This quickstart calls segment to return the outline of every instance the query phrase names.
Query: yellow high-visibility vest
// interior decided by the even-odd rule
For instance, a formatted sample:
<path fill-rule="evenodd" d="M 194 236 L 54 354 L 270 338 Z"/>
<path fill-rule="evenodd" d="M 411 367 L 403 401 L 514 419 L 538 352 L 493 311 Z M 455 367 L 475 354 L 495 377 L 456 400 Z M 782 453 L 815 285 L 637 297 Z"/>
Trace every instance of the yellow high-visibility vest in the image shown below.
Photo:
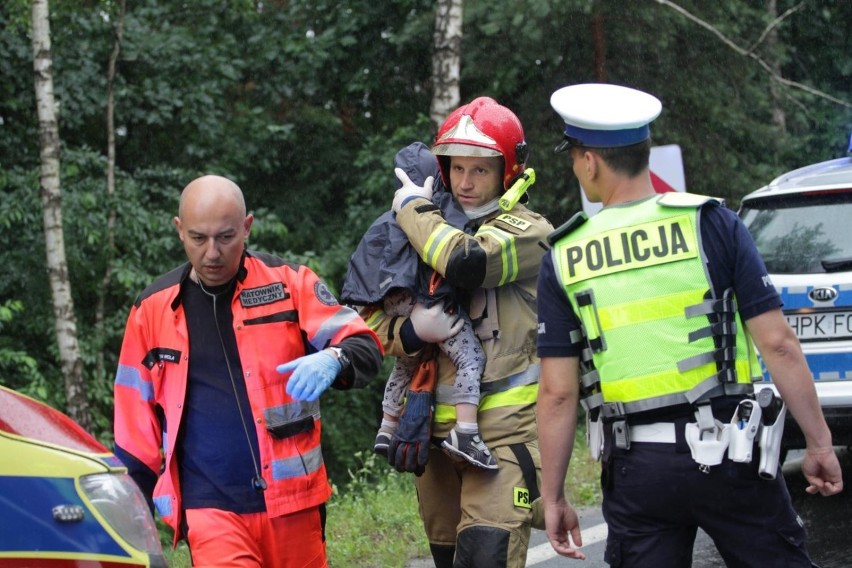
<path fill-rule="evenodd" d="M 596 371 L 603 403 L 621 403 L 628 413 L 697 401 L 705 395 L 750 391 L 754 376 L 761 376 L 754 347 L 737 311 L 734 297 L 713 298 L 698 225 L 700 207 L 718 202 L 707 197 L 680 193 L 669 193 L 618 206 L 608 207 L 555 241 L 552 251 L 555 271 L 583 328 L 587 350 L 586 360 Z M 718 313 L 723 305 L 729 312 Z"/>

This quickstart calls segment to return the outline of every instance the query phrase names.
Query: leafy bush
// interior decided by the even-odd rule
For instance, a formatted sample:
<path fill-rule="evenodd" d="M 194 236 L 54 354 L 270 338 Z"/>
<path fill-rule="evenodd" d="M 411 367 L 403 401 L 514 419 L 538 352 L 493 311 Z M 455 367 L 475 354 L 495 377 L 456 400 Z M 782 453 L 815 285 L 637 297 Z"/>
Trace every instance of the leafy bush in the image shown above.
<path fill-rule="evenodd" d="M 398 473 L 371 452 L 367 455 L 360 451 L 355 457 L 361 462 L 356 471 L 350 471 L 350 479 L 343 494 L 336 491 L 328 506 L 328 520 L 326 530 L 330 566 L 343 567 L 368 566 L 404 566 L 409 558 L 429 556 L 428 544 L 418 514 L 416 493 L 413 484 L 414 475 Z"/>

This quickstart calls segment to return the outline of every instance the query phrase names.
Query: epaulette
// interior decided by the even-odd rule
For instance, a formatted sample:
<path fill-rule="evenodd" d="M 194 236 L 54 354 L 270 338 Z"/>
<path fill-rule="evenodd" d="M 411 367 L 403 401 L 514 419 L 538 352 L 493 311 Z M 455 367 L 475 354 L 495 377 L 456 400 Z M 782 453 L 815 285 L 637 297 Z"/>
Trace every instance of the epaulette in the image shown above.
<path fill-rule="evenodd" d="M 709 202 L 716 202 L 720 205 L 724 204 L 724 199 L 702 195 L 683 192 L 669 191 L 660 195 L 657 202 L 661 205 L 668 207 L 679 208 L 697 208 Z"/>
<path fill-rule="evenodd" d="M 587 221 L 589 217 L 584 211 L 579 211 L 566 222 L 557 228 L 547 236 L 548 245 L 552 246 L 563 237 L 574 231 Z"/>

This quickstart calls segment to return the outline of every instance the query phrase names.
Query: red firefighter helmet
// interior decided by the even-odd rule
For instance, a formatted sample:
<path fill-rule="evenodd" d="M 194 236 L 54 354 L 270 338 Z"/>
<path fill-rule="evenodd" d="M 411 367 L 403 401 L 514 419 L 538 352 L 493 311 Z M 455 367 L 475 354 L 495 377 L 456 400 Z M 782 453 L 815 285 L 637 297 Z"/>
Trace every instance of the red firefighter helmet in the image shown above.
<path fill-rule="evenodd" d="M 517 116 L 510 110 L 488 97 L 478 97 L 469 103 L 458 108 L 451 113 L 440 128 L 432 152 L 439 157 L 443 180 L 446 187 L 450 188 L 448 175 L 449 161 L 448 156 L 501 156 L 504 160 L 504 172 L 503 181 L 504 189 L 508 189 L 515 177 L 523 172 L 528 155 L 528 148 L 524 138 L 523 128 Z"/>

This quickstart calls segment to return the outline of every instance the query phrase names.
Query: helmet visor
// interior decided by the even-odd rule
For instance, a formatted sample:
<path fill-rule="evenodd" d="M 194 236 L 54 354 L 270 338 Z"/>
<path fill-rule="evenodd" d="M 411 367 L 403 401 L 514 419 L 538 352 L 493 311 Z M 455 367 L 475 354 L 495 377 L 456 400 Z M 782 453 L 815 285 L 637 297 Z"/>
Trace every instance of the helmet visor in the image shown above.
<path fill-rule="evenodd" d="M 499 157 L 503 155 L 496 150 L 467 143 L 438 143 L 432 149 L 432 153 L 439 156 L 459 156 L 482 157 Z"/>

